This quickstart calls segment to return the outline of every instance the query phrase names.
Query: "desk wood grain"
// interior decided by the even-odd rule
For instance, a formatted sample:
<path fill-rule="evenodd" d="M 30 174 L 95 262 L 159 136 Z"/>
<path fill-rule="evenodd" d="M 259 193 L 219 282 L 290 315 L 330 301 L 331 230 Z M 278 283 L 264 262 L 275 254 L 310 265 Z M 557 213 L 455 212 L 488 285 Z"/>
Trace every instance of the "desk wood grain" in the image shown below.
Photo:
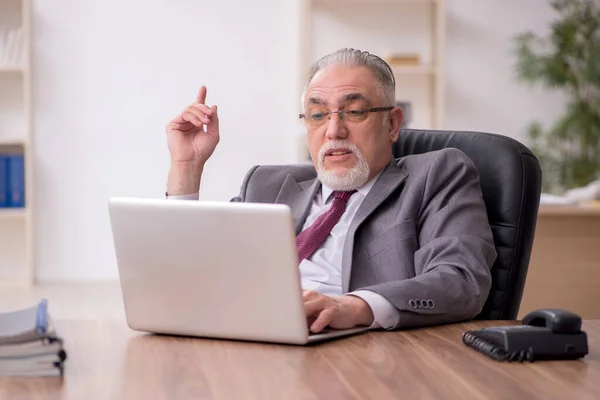
<path fill-rule="evenodd" d="M 514 324 L 514 322 L 499 321 L 458 324 L 396 332 L 370 332 L 356 336 L 304 347 L 219 340 L 173 337 L 141 334 L 129 330 L 123 322 L 59 321 L 58 325 L 65 339 L 69 355 L 65 376 L 61 378 L 0 378 L 0 399 L 242 399 L 439 399 L 597 399 L 600 392 L 600 319 L 584 322 L 591 353 L 580 361 L 551 361 L 519 364 L 496 362 L 461 344 L 462 331 L 484 326 Z"/>

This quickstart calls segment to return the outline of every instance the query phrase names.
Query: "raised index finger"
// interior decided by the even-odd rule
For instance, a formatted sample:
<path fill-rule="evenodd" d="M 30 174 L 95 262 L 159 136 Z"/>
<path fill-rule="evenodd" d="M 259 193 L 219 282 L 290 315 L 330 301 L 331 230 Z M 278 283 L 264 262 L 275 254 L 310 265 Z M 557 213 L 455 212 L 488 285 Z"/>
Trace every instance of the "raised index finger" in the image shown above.
<path fill-rule="evenodd" d="M 196 102 L 200 104 L 205 104 L 206 96 L 207 92 L 207 88 L 205 86 L 201 86 L 201 87 L 197 95 Z"/>

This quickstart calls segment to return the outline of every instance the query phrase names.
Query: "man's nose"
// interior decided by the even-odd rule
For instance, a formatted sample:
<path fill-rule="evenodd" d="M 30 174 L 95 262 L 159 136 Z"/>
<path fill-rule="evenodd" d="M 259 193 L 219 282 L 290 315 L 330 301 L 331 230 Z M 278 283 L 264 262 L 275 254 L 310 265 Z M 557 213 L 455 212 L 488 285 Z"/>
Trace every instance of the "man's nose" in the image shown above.
<path fill-rule="evenodd" d="M 332 139 L 345 138 L 347 135 L 347 130 L 345 125 L 339 113 L 333 113 L 329 115 L 329 119 L 327 122 L 327 129 L 326 134 L 327 138 Z"/>

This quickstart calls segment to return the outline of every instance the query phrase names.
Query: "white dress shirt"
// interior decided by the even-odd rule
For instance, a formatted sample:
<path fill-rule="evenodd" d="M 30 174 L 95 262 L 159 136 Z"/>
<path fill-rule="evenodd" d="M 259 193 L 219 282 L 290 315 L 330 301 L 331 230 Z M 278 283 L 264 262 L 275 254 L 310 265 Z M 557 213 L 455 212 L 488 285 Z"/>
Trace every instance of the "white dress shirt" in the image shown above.
<path fill-rule="evenodd" d="M 374 184 L 379 174 L 357 190 L 348 201 L 346 210 L 321 247 L 308 259 L 304 259 L 299 265 L 302 288 L 306 290 L 312 290 L 328 296 L 342 296 L 341 264 L 344 244 L 349 227 L 360 205 Z M 399 319 L 399 312 L 391 302 L 379 294 L 368 290 L 360 290 L 345 294 L 360 297 L 370 306 L 374 316 L 374 321 L 370 329 L 380 328 L 389 329 L 396 325 Z M 302 230 L 307 228 L 321 215 L 328 211 L 331 206 L 333 190 L 322 184 L 321 188 L 315 196 L 308 216 Z M 197 192 L 195 194 L 167 197 L 173 199 L 179 199 L 198 200 L 199 196 Z"/>

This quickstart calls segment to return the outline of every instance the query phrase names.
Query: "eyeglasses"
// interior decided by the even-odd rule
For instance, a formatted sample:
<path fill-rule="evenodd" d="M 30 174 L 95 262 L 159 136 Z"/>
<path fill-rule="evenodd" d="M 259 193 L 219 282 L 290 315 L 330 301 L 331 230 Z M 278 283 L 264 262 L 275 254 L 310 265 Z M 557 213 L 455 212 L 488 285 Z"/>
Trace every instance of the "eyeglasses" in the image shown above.
<path fill-rule="evenodd" d="M 380 112 L 392 110 L 394 106 L 389 106 L 387 107 L 379 107 L 362 110 L 348 110 L 330 111 L 326 112 L 322 111 L 315 111 L 305 114 L 299 114 L 299 118 L 304 120 L 306 124 L 312 127 L 320 126 L 327 120 L 331 119 L 331 115 L 336 113 L 339 114 L 340 119 L 349 122 L 361 122 L 367 119 L 370 112 Z"/>

